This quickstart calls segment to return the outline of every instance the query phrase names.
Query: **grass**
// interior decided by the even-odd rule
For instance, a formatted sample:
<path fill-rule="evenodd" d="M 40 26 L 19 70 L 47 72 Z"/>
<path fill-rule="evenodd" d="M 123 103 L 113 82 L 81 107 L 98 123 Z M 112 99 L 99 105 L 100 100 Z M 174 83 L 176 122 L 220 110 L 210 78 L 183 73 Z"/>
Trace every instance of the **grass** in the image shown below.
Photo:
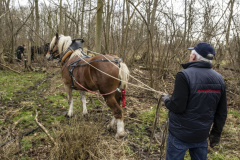
<path fill-rule="evenodd" d="M 23 150 L 27 150 L 32 147 L 32 144 L 31 139 L 27 138 L 23 138 L 20 143 L 21 143 L 23 148 L 25 149 Z"/>
<path fill-rule="evenodd" d="M 26 132 L 30 129 L 36 126 L 34 121 L 35 113 L 35 107 L 39 113 L 39 120 L 49 131 L 51 135 L 61 141 L 61 136 L 63 135 L 67 137 L 73 133 L 67 132 L 68 126 L 71 121 L 65 118 L 63 112 L 67 112 L 68 110 L 67 94 L 61 89 L 57 89 L 49 93 L 49 82 L 37 84 L 46 78 L 46 74 L 33 72 L 24 73 L 21 75 L 6 71 L 1 71 L 0 84 L 0 92 L 1 102 L 10 102 L 18 104 L 13 107 L 9 107 L 6 103 L 0 108 L 0 141 L 8 133 L 6 129 L 10 128 L 21 118 L 14 133 L 16 135 L 16 130 L 20 135 Z M 133 118 L 139 120 L 133 123 L 132 121 L 125 123 L 126 127 L 131 133 L 125 140 L 126 142 L 130 141 L 140 147 L 136 149 L 128 143 L 123 145 L 123 151 L 118 151 L 126 154 L 129 159 L 138 159 L 139 153 L 137 152 L 143 152 L 149 145 L 150 136 L 156 112 L 156 105 L 152 105 L 152 108 L 148 110 L 143 110 Z M 240 112 L 235 109 L 228 109 L 228 119 L 224 128 L 221 140 L 220 146 L 210 149 L 210 153 L 208 155 L 208 159 L 212 160 L 231 159 L 235 160 L 239 159 L 239 132 Z M 52 149 L 47 136 L 40 128 L 34 134 L 26 136 L 21 139 L 22 152 L 17 159 L 35 159 L 31 157 L 31 151 L 41 149 L 47 146 Z M 113 139 L 115 133 L 110 133 L 105 130 L 106 120 L 100 128 L 102 133 L 95 134 L 97 128 L 99 128 L 98 123 L 92 134 L 97 138 L 91 141 L 96 142 L 100 140 L 113 146 L 119 150 L 118 142 Z M 74 114 L 79 114 L 80 118 L 82 106 L 79 91 L 73 91 L 74 105 Z M 77 122 L 74 122 L 70 128 L 74 130 L 76 136 L 80 136 L 79 133 L 84 135 L 90 132 L 83 132 L 83 126 L 87 130 L 93 129 L 80 123 L 83 118 Z M 160 108 L 159 124 L 163 124 L 166 120 L 168 116 L 168 111 L 164 108 Z M 94 107 L 92 103 L 90 103 L 89 96 L 93 96 L 91 94 L 87 94 L 87 108 L 90 109 Z M 159 146 L 155 142 L 151 147 L 151 151 L 159 150 Z M 51 87 L 59 86 L 60 81 L 54 81 L 55 85 L 51 83 Z M 96 106 L 103 106 L 98 100 L 94 99 Z M 80 144 L 88 147 L 88 144 L 76 141 Z M 54 157 L 54 153 L 62 153 L 55 148 L 55 152 L 52 153 Z M 61 128 L 56 132 L 52 132 L 56 127 Z M 190 159 L 188 152 L 185 157 L 186 160 Z M 63 142 L 62 147 L 68 149 L 66 145 Z M 4 116 L 8 115 L 8 119 L 4 120 Z M 75 143 L 75 139 L 73 139 L 71 143 Z M 158 122 L 157 131 L 160 127 Z M 58 121 L 58 125 L 54 124 Z M 79 125 L 77 129 L 75 125 Z M 74 150 L 77 148 L 72 148 L 70 149 Z M 3 127 L 6 130 L 1 130 Z M 102 116 L 104 113 L 100 112 Z M 15 143 L 11 145 L 17 145 Z M 110 139 L 107 143 L 106 141 Z"/>
<path fill-rule="evenodd" d="M 228 115 L 229 114 L 235 115 L 233 116 L 239 119 L 240 119 L 240 112 L 236 110 L 231 109 L 231 110 L 228 111 Z"/>
<path fill-rule="evenodd" d="M 41 73 L 29 72 L 22 74 L 18 74 L 8 71 L 1 71 L 0 82 L 1 82 L 0 89 L 2 97 L 2 101 L 11 100 L 13 97 L 14 99 L 15 92 L 18 91 L 20 92 L 31 86 L 37 81 L 44 78 L 45 76 L 45 74 Z"/>
<path fill-rule="evenodd" d="M 51 103 L 51 106 L 55 107 L 64 106 L 68 106 L 68 103 L 67 96 L 63 96 L 63 93 L 59 93 L 51 95 L 50 95 L 46 98 L 53 103 Z"/>
<path fill-rule="evenodd" d="M 144 120 L 145 124 L 149 125 L 153 123 L 155 116 L 156 110 L 156 106 L 154 106 L 151 110 L 143 112 L 139 115 L 139 117 L 143 122 Z"/>

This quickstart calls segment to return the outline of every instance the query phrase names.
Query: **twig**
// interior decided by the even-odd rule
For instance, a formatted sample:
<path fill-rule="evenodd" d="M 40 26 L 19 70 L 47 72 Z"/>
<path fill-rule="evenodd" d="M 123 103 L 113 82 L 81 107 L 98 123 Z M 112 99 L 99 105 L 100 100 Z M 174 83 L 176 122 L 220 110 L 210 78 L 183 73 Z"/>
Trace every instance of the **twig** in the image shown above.
<path fill-rule="evenodd" d="M 150 143 L 148 148 L 147 159 L 148 157 L 149 159 L 150 149 L 152 142 L 155 132 L 155 128 L 156 128 L 157 121 L 159 117 L 160 106 L 162 105 L 162 101 L 161 100 L 162 96 L 159 97 L 161 98 L 159 98 L 157 107 L 156 112 L 154 123 L 152 129 L 152 131 L 150 139 Z"/>
<path fill-rule="evenodd" d="M 142 123 L 144 122 L 135 118 L 127 117 L 129 119 L 134 121 L 138 121 L 138 122 Z"/>
<path fill-rule="evenodd" d="M 52 136 L 50 135 L 48 131 L 38 120 L 38 113 L 36 108 L 35 110 L 36 114 L 35 119 L 35 121 L 39 127 L 43 130 L 53 143 L 54 145 L 58 145 L 57 144 L 54 140 Z"/>
<path fill-rule="evenodd" d="M 37 127 L 25 133 L 18 137 L 21 138 L 30 134 L 37 130 L 39 127 Z M 17 139 L 14 138 L 14 139 L 9 140 L 6 142 L 0 145 L 0 148 L 5 146 L 7 144 L 11 142 L 13 142 Z"/>
<path fill-rule="evenodd" d="M 45 79 L 39 84 L 38 84 L 37 88 L 39 88 L 43 83 L 47 81 L 47 78 Z"/>
<path fill-rule="evenodd" d="M 90 98 L 91 102 L 94 107 L 94 108 L 98 108 L 97 107 L 92 96 Z"/>
<path fill-rule="evenodd" d="M 12 132 L 23 118 L 22 116 L 18 121 L 15 122 L 13 127 L 12 130 Z"/>
<path fill-rule="evenodd" d="M 237 96 L 239 95 L 229 90 L 226 91 L 228 92 Z"/>
<path fill-rule="evenodd" d="M 161 144 L 161 142 L 157 139 L 156 135 L 154 135 L 155 140 L 160 146 Z"/>
<path fill-rule="evenodd" d="M 168 119 L 165 123 L 164 131 L 162 133 L 162 139 L 160 147 L 160 160 L 163 158 L 164 160 L 163 156 L 165 149 L 164 150 L 166 142 L 166 141 L 168 134 Z"/>
<path fill-rule="evenodd" d="M 9 69 L 10 70 L 19 74 L 21 74 L 21 72 L 14 70 L 11 68 L 5 65 L 0 63 L 0 65 Z"/>

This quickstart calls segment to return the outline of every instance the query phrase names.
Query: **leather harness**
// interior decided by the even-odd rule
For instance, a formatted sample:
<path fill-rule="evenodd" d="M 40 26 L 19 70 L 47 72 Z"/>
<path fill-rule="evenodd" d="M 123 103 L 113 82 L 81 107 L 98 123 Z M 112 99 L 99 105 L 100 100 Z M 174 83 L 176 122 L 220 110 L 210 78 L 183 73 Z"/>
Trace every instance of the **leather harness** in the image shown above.
<path fill-rule="evenodd" d="M 73 71 L 75 67 L 82 66 L 90 64 L 94 62 L 109 62 L 109 61 L 117 64 L 119 67 L 120 69 L 121 58 L 117 58 L 113 57 L 112 56 L 113 60 L 104 59 L 94 60 L 86 63 L 78 64 L 81 60 L 86 58 L 90 58 L 90 56 L 89 56 L 82 51 L 80 52 L 84 55 L 78 59 L 70 64 L 69 66 L 65 65 L 68 68 L 71 79 L 72 84 L 71 88 L 74 89 L 76 89 L 73 82 Z M 59 61 L 63 66 L 67 57 L 68 57 L 76 50 L 80 48 L 82 49 L 82 43 L 85 41 L 82 39 L 76 39 L 72 40 L 72 43 L 69 48 L 68 48 L 60 59 Z M 120 84 L 121 86 L 121 82 L 120 80 Z M 77 41 L 80 40 L 82 41 Z"/>

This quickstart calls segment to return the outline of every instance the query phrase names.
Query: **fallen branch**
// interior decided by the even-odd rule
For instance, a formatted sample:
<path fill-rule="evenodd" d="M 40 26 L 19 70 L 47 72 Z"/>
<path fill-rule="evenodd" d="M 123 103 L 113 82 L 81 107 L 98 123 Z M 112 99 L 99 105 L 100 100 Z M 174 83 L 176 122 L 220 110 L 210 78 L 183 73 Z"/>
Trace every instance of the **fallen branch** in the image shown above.
<path fill-rule="evenodd" d="M 18 121 L 15 122 L 13 127 L 12 130 L 12 131 L 15 130 L 16 127 L 23 118 L 22 116 Z"/>
<path fill-rule="evenodd" d="M 27 136 L 37 130 L 39 127 L 35 127 L 37 128 L 34 128 L 31 130 L 25 133 L 20 136 L 19 135 L 19 139 L 25 136 Z M 6 142 L 0 145 L 0 148 L 5 146 L 7 144 L 11 142 L 13 142 L 17 139 L 15 138 L 10 140 L 9 140 Z"/>
<path fill-rule="evenodd" d="M 38 84 L 37 88 L 39 88 L 43 83 L 47 81 L 47 78 L 45 79 L 39 84 Z"/>
<path fill-rule="evenodd" d="M 39 127 L 43 130 L 53 143 L 54 145 L 58 145 L 57 144 L 54 140 L 52 136 L 50 135 L 48 131 L 38 120 L 38 113 L 36 108 L 35 110 L 36 114 L 35 119 L 35 121 Z"/>
<path fill-rule="evenodd" d="M 4 67 L 9 69 L 10 70 L 19 74 L 21 74 L 21 72 L 14 70 L 11 68 L 5 65 L 0 63 L 0 65 Z"/>

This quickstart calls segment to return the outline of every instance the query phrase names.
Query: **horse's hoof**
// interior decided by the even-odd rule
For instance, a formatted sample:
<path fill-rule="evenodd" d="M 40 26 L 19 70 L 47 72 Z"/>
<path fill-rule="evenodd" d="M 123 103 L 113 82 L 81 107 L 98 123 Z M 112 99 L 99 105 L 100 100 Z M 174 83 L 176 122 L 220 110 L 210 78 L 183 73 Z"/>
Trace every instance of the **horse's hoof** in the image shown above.
<path fill-rule="evenodd" d="M 69 119 L 70 118 L 72 118 L 72 116 L 70 116 L 67 114 L 65 114 L 65 117 Z"/>
<path fill-rule="evenodd" d="M 115 136 L 116 139 L 120 139 L 126 137 L 127 135 L 127 133 L 125 132 L 120 132 L 122 133 L 117 133 Z"/>
<path fill-rule="evenodd" d="M 114 128 L 109 124 L 107 125 L 107 129 L 109 132 L 113 132 L 114 130 Z"/>
<path fill-rule="evenodd" d="M 88 120 L 88 114 L 85 114 L 83 115 L 85 120 Z"/>

